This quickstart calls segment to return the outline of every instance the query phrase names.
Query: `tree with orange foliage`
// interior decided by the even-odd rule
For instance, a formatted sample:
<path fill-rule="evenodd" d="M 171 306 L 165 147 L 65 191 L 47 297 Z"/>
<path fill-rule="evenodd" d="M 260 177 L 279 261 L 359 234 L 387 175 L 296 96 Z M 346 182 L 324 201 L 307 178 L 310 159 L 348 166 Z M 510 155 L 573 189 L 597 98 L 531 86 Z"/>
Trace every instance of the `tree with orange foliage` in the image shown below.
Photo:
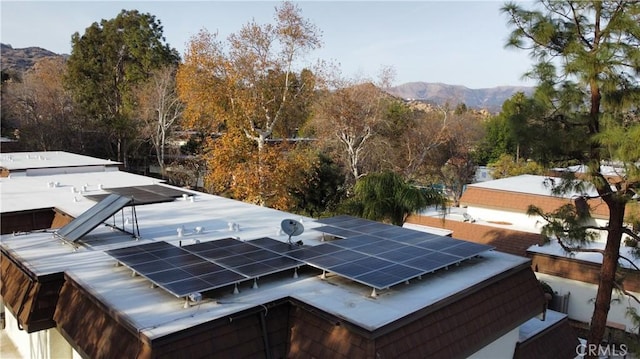
<path fill-rule="evenodd" d="M 7 83 L 5 96 L 2 103 L 7 107 L 8 116 L 14 121 L 18 131 L 22 145 L 28 149 L 45 151 L 54 150 L 78 150 L 73 140 L 79 138 L 80 132 L 73 115 L 73 105 L 70 93 L 63 87 L 63 76 L 67 70 L 63 58 L 44 58 L 35 64 L 34 68 L 25 73 L 21 81 Z"/>
<path fill-rule="evenodd" d="M 222 135 L 219 139 L 209 142 L 206 158 L 210 166 L 207 187 L 218 193 L 232 193 L 235 198 L 263 205 L 278 203 L 281 207 L 287 200 L 275 199 L 276 193 L 285 194 L 274 190 L 272 186 L 287 188 L 296 176 L 291 173 L 295 168 L 304 168 L 304 163 L 297 163 L 288 146 L 271 146 L 266 143 L 276 135 L 288 137 L 306 120 L 308 99 L 312 96 L 316 78 L 308 70 L 295 73 L 294 65 L 299 63 L 307 52 L 320 46 L 319 32 L 315 26 L 301 16 L 301 10 L 294 4 L 286 2 L 276 8 L 275 24 L 260 25 L 253 21 L 246 24 L 237 32 L 229 36 L 226 42 L 218 40 L 217 35 L 203 30 L 191 39 L 177 75 L 177 84 L 180 97 L 185 104 L 184 118 L 186 126 L 211 134 Z M 225 163 L 224 170 L 218 170 L 216 166 Z M 287 123 L 287 128 L 279 125 Z"/>
<path fill-rule="evenodd" d="M 210 139 L 207 147 L 211 150 L 206 158 L 209 171 L 205 178 L 208 191 L 248 202 L 282 210 L 290 210 L 296 206 L 296 198 L 291 194 L 304 191 L 317 166 L 317 156 L 309 149 L 300 148 L 285 142 L 267 145 L 260 151 L 255 143 L 240 134 L 237 129 L 224 133 L 221 137 L 214 140 Z"/>

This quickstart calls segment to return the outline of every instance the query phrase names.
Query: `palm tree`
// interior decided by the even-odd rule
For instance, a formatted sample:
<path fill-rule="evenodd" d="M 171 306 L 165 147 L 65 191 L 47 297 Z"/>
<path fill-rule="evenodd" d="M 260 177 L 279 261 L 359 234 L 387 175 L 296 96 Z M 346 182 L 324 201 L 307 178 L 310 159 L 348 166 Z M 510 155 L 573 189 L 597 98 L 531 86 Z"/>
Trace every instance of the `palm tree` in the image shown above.
<path fill-rule="evenodd" d="M 371 220 L 390 222 L 395 225 L 402 226 L 409 215 L 430 206 L 443 206 L 446 200 L 437 190 L 417 187 L 406 181 L 399 174 L 389 171 L 368 174 L 357 181 L 354 190 L 354 197 L 345 204 L 344 210 L 354 215 Z"/>

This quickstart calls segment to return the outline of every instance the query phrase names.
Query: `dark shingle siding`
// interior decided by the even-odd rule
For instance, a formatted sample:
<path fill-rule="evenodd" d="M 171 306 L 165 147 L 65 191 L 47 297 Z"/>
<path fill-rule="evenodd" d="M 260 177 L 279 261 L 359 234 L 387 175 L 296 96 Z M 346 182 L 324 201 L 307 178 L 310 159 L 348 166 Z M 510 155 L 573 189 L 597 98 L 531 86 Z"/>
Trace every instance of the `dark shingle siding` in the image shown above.
<path fill-rule="evenodd" d="M 575 358 L 577 353 L 578 339 L 576 334 L 570 324 L 568 319 L 565 318 L 543 332 L 521 343 L 517 344 L 514 356 L 514 359 L 530 359 L 547 358 L 551 357 L 559 359 L 568 359 Z"/>
<path fill-rule="evenodd" d="M 536 314 L 542 311 L 544 301 L 542 291 L 532 271 L 527 267 L 520 271 L 444 307 L 377 340 L 377 355 L 382 358 L 404 357 L 409 358 L 454 358 L 468 356 L 516 327 Z"/>

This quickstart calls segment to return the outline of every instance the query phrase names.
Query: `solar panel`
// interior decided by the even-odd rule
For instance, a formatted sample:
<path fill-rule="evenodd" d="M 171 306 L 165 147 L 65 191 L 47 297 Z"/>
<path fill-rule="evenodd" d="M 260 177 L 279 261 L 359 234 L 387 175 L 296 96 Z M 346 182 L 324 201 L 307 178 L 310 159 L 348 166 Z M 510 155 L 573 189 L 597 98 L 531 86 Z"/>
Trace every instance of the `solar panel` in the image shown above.
<path fill-rule="evenodd" d="M 330 255 L 324 255 L 312 257 L 307 259 L 306 262 L 318 267 L 323 268 L 329 268 L 343 264 L 351 262 L 340 257 L 337 257 L 333 255 L 329 254 Z"/>
<path fill-rule="evenodd" d="M 246 241 L 229 238 L 176 247 L 164 242 L 109 251 L 112 256 L 158 285 L 179 297 L 239 282 L 246 279 L 257 278 L 307 264 L 369 286 L 375 289 L 385 289 L 423 275 L 458 263 L 493 248 L 482 244 L 468 242 L 347 216 L 321 220 L 328 224 L 319 228 L 335 233 L 341 229 L 354 234 L 345 238 L 313 246 L 295 246 L 267 237 Z"/>
<path fill-rule="evenodd" d="M 344 263 L 339 265 L 328 268 L 329 272 L 333 272 L 345 277 L 353 279 L 357 276 L 359 276 L 372 271 L 372 269 L 363 266 L 358 264 L 352 263 Z M 380 289 L 382 289 L 375 285 L 371 285 Z"/>
<path fill-rule="evenodd" d="M 227 268 L 251 278 L 256 278 L 299 267 L 304 264 L 296 259 L 284 256 L 275 249 L 284 249 L 280 244 L 285 243 L 266 238 L 245 242 L 231 238 L 217 240 L 190 245 L 182 247 L 186 250 Z M 288 250 L 288 245 L 284 244 Z"/>
<path fill-rule="evenodd" d="M 135 272 L 177 297 L 185 297 L 195 292 L 202 292 L 237 283 L 248 279 L 257 278 L 289 269 L 296 268 L 305 264 L 293 258 L 284 256 L 273 249 L 284 249 L 279 245 L 284 243 L 266 238 L 257 241 L 253 244 L 230 238 L 199 243 L 182 247 L 177 247 L 165 242 L 157 242 L 130 247 L 105 251 L 112 257 Z M 271 248 L 267 250 L 264 246 Z"/>
<path fill-rule="evenodd" d="M 283 253 L 291 250 L 297 247 L 292 247 L 292 245 L 276 240 L 266 237 L 256 239 L 247 241 L 247 243 L 263 248 L 267 249 L 272 250 L 278 253 Z"/>
<path fill-rule="evenodd" d="M 146 185 L 144 186 L 139 186 L 121 187 L 109 188 L 103 189 L 107 192 L 131 198 L 134 200 L 132 204 L 139 205 L 167 202 L 173 201 L 175 198 L 180 197 L 185 194 L 192 195 L 191 193 L 168 187 L 157 185 Z M 83 195 L 87 198 L 96 201 L 100 201 L 108 196 L 110 194 L 92 194 L 90 195 Z"/>
<path fill-rule="evenodd" d="M 376 288 L 384 288 L 405 281 L 398 277 L 391 275 L 387 273 L 377 271 L 375 272 L 370 272 L 354 277 L 353 279 L 364 284 L 372 286 Z"/>
<path fill-rule="evenodd" d="M 386 252 L 391 251 L 401 246 L 398 243 L 390 241 L 381 241 L 379 242 L 375 242 L 356 247 L 354 250 L 364 253 L 372 255 L 377 255 L 379 256 Z"/>
<path fill-rule="evenodd" d="M 434 250 L 443 250 L 450 247 L 460 244 L 462 242 L 459 240 L 453 239 L 449 237 L 438 237 L 436 238 L 431 238 L 415 244 L 417 246 L 423 248 Z"/>
<path fill-rule="evenodd" d="M 130 198 L 124 197 L 114 194 L 108 196 L 54 233 L 59 236 L 70 242 L 75 242 L 95 228 L 131 202 Z"/>
<path fill-rule="evenodd" d="M 352 230 L 360 233 L 369 234 L 376 234 L 382 231 L 389 230 L 390 226 L 382 223 L 376 222 L 372 222 L 374 223 L 368 223 L 351 228 Z"/>
<path fill-rule="evenodd" d="M 441 250 L 441 252 L 457 256 L 464 258 L 474 257 L 479 251 L 486 251 L 489 246 L 472 242 L 461 241 L 462 243 L 446 248 Z"/>
<path fill-rule="evenodd" d="M 182 196 L 185 194 L 191 196 L 195 195 L 193 193 L 184 191 L 177 189 L 169 187 L 158 185 L 147 185 L 145 186 L 137 186 L 139 189 L 150 192 L 167 197 L 177 198 Z"/>
<path fill-rule="evenodd" d="M 339 224 L 341 222 L 352 220 L 354 217 L 346 215 L 340 215 L 332 217 L 324 218 L 323 218 L 316 221 L 316 222 L 324 224 L 328 224 L 335 225 Z"/>
<path fill-rule="evenodd" d="M 160 287 L 177 297 L 185 297 L 194 292 L 202 292 L 237 283 L 248 279 L 248 277 L 218 265 L 185 250 L 181 247 L 177 247 L 165 242 L 157 242 L 136 246 L 106 251 L 110 256 Z"/>
<path fill-rule="evenodd" d="M 328 226 L 320 226 L 322 227 L 317 227 L 313 229 L 317 231 L 318 231 L 340 238 L 345 238 L 351 236 L 357 235 L 359 233 L 352 231 L 336 227 Z"/>
<path fill-rule="evenodd" d="M 345 248 L 355 248 L 374 243 L 381 241 L 383 241 L 383 239 L 369 235 L 365 234 L 360 234 L 362 235 L 357 235 L 352 237 L 348 237 L 348 240 L 345 239 L 332 242 L 334 245 L 339 246 Z"/>
<path fill-rule="evenodd" d="M 446 265 L 440 262 L 432 260 L 427 256 L 417 257 L 411 258 L 401 263 L 404 265 L 421 270 L 424 274 L 429 273 L 442 268 L 446 267 Z"/>
<path fill-rule="evenodd" d="M 166 196 L 156 193 L 145 190 L 143 187 L 138 187 L 134 186 L 132 187 L 106 188 L 105 191 L 112 193 L 118 194 L 124 196 L 134 199 L 134 204 L 138 204 L 138 205 L 155 203 L 170 202 L 174 200 L 174 198 Z"/>

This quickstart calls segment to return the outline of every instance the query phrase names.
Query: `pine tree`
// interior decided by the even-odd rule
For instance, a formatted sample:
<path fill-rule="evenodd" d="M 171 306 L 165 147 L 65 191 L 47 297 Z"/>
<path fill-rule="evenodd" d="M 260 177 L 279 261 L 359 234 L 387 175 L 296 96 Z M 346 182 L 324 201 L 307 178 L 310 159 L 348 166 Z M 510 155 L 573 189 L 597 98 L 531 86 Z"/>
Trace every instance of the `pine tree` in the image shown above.
<path fill-rule="evenodd" d="M 590 184 L 597 192 L 597 198 L 603 201 L 609 209 L 609 224 L 595 229 L 584 225 L 585 206 L 566 206 L 552 213 L 544 213 L 533 206 L 529 212 L 542 215 L 550 221 L 542 234 L 556 237 L 565 248 L 579 251 L 592 236 L 592 230 L 602 231 L 606 236 L 605 248 L 601 252 L 602 262 L 595 304 L 588 337 L 588 344 L 598 344 L 602 341 L 614 288 L 625 290 L 616 280 L 620 246 L 623 234 L 638 238 L 638 234 L 624 226 L 625 211 L 629 203 L 637 202 L 640 185 L 639 163 L 640 123 L 638 115 L 640 101 L 640 4 L 636 1 L 556 1 L 544 0 L 537 3 L 533 10 L 528 10 L 515 3 L 508 3 L 502 9 L 509 17 L 509 24 L 514 28 L 507 46 L 528 50 L 537 63 L 528 75 L 540 82 L 535 96 L 551 109 L 539 115 L 540 125 L 553 125 L 565 135 L 565 146 L 569 147 L 574 161 L 586 165 L 589 171 L 576 182 L 575 173 L 554 185 L 555 192 L 566 192 L 580 185 Z M 603 161 L 611 161 L 618 170 L 617 176 L 607 177 L 602 171 Z M 588 204 L 592 197 L 580 197 L 576 203 Z"/>

